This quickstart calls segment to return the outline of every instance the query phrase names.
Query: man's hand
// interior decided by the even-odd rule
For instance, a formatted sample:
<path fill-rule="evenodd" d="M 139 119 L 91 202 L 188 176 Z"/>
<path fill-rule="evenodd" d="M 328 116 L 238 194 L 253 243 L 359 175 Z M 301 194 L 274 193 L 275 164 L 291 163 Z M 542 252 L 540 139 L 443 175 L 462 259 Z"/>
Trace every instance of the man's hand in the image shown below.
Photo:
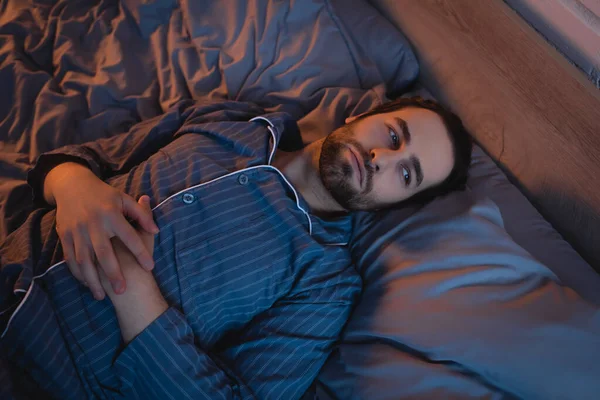
<path fill-rule="evenodd" d="M 140 282 L 150 283 L 155 282 L 152 272 L 141 268 L 138 261 L 129 248 L 123 243 L 121 239 L 115 237 L 111 239 L 111 244 L 114 250 L 116 258 L 125 279 L 129 284 L 130 289 Z M 138 229 L 133 232 L 139 239 L 150 256 L 153 257 L 154 243 L 155 239 L 154 234 L 149 233 L 142 229 Z M 99 273 L 102 285 L 107 294 L 112 298 L 117 295 L 123 295 L 114 291 L 109 279 L 101 269 Z M 141 208 L 143 213 L 152 216 L 148 195 L 144 195 L 139 198 L 138 204 Z"/>
<path fill-rule="evenodd" d="M 116 312 L 124 342 L 128 343 L 132 340 L 165 311 L 168 309 L 168 305 L 162 295 L 152 272 L 142 269 L 129 249 L 117 238 L 113 238 L 112 242 L 115 254 L 128 284 L 128 291 L 124 294 L 118 294 L 114 292 L 106 275 L 100 270 L 100 275 L 102 284 L 112 302 Z M 154 235 L 138 229 L 137 233 L 147 250 L 152 254 L 154 246 Z M 146 213 L 151 214 L 148 196 L 142 196 L 139 201 L 139 205 L 143 208 Z"/>
<path fill-rule="evenodd" d="M 154 264 L 152 258 L 142 240 L 127 218 L 137 223 L 144 230 L 151 233 L 158 233 L 158 228 L 152 218 L 152 214 L 130 197 L 105 183 L 94 175 L 88 168 L 76 163 L 63 163 L 51 170 L 44 182 L 44 197 L 51 204 L 55 203 L 57 207 L 57 231 L 62 244 L 64 256 L 72 274 L 90 288 L 95 298 L 99 300 L 104 298 L 105 293 L 94 263 L 94 258 L 107 277 L 115 293 L 124 293 L 126 284 L 111 242 L 111 238 L 118 238 L 144 268 L 151 270 Z"/>

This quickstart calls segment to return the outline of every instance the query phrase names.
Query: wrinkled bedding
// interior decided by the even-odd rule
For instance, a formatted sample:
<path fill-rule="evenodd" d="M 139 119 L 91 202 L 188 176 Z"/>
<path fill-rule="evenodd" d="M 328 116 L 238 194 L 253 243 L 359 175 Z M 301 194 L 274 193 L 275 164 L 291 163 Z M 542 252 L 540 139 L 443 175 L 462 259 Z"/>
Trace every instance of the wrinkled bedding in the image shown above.
<path fill-rule="evenodd" d="M 412 82 L 418 73 L 418 65 L 403 36 L 364 1 L 348 9 L 346 0 L 295 1 L 231 0 L 178 1 L 172 0 L 79 0 L 9 0 L 0 2 L 0 214 L 0 243 L 23 222 L 33 206 L 30 189 L 25 182 L 26 174 L 41 153 L 69 144 L 87 142 L 125 132 L 137 123 L 161 114 L 183 99 L 232 99 L 255 102 L 269 111 L 286 111 L 298 120 L 306 143 L 328 134 L 348 116 L 365 111 L 383 101 L 386 88 L 398 92 Z M 29 381 L 24 385 L 0 357 L 1 394 L 31 391 L 32 398 L 40 398 Z"/>
<path fill-rule="evenodd" d="M 26 173 L 41 153 L 68 144 L 85 142 L 125 132 L 136 123 L 161 114 L 181 99 L 226 98 L 255 102 L 270 111 L 285 111 L 298 119 L 305 143 L 327 135 L 348 116 L 358 114 L 384 101 L 386 92 L 401 93 L 416 77 L 419 67 L 404 37 L 365 1 L 331 0 L 296 1 L 230 0 L 63 0 L 7 0 L 0 9 L 0 185 L 0 241 L 21 223 L 32 205 L 31 191 L 25 183 Z M 480 326 L 489 342 L 457 331 L 450 335 L 426 325 L 430 311 L 450 309 L 438 316 L 452 328 L 460 330 L 460 314 L 451 309 L 449 298 L 469 322 L 476 311 L 484 321 L 491 309 L 478 300 L 507 296 L 505 289 L 520 288 L 512 294 L 535 297 L 536 285 L 557 285 L 555 276 L 511 242 L 502 228 L 502 218 L 494 204 L 483 199 L 484 208 L 465 194 L 461 213 L 442 218 L 440 210 L 389 219 L 378 227 L 365 220 L 352 250 L 369 286 L 340 348 L 323 371 L 319 388 L 333 398 L 389 398 L 410 397 L 435 398 L 436 388 L 449 388 L 455 398 L 471 392 L 473 398 L 532 394 L 538 381 L 520 382 L 521 370 L 540 380 L 548 378 L 541 368 L 538 374 L 531 360 L 520 368 L 513 368 L 516 358 L 504 359 L 505 349 L 516 348 L 508 339 L 499 346 L 492 346 L 502 330 L 486 329 L 515 318 L 491 319 L 490 325 Z M 516 286 L 496 282 L 493 275 L 468 274 L 486 269 L 484 258 L 456 256 L 457 262 L 440 263 L 432 258 L 440 258 L 457 243 L 464 252 L 476 232 L 492 232 L 502 240 L 489 245 L 512 249 L 519 257 L 503 256 L 494 270 L 499 272 L 506 263 Z M 422 258 L 389 250 L 431 239 L 431 230 L 449 239 L 435 252 L 426 252 Z M 540 337 L 561 336 L 561 324 L 533 324 L 528 337 L 511 336 L 524 349 Z M 580 326 L 598 325 L 598 313 L 587 307 L 572 317 L 584 320 Z M 480 228 L 454 235 L 453 219 Z M 547 353 L 543 362 L 550 363 L 569 351 L 565 347 L 562 352 Z M 573 357 L 593 354 L 571 342 Z M 475 286 L 488 280 L 498 293 Z M 558 322 L 569 313 L 556 309 L 553 315 Z M 522 268 L 542 270 L 538 279 Z M 436 204 L 443 210 L 450 210 L 447 200 Z M 0 381 L 5 381 L 6 372 L 0 364 Z M 445 276 L 451 282 L 441 288 Z M 589 339 L 583 329 L 579 338 Z M 458 368 L 460 361 L 470 369 Z M 467 268 L 460 262 L 472 262 Z"/>
<path fill-rule="evenodd" d="M 422 208 L 410 207 L 378 213 L 362 213 L 356 218 L 351 245 L 352 254 L 364 282 L 362 298 L 345 329 L 342 341 L 324 367 L 319 378 L 319 396 L 320 400 L 343 399 L 395 400 L 401 398 L 420 399 L 596 399 L 600 388 L 598 360 L 600 356 L 600 278 L 589 266 L 581 265 L 566 252 L 561 253 L 563 268 L 549 268 L 517 244 L 508 234 L 498 205 L 480 190 L 487 157 L 479 148 L 474 151 L 474 167 L 477 172 L 468 181 L 467 190 L 436 199 Z M 589 287 L 571 282 L 580 289 L 577 294 L 563 283 L 570 275 L 589 279 Z M 576 269 L 568 276 L 564 270 L 569 267 Z M 504 186 L 496 175 L 493 182 Z"/>
<path fill-rule="evenodd" d="M 344 1 L 291 2 L 254 0 L 201 1 L 183 0 L 99 0 L 93 1 L 10 0 L 2 2 L 0 17 L 0 202 L 0 240 L 21 223 L 31 202 L 29 189 L 24 182 L 26 172 L 41 153 L 67 144 L 82 143 L 127 131 L 135 123 L 161 114 L 184 98 L 225 98 L 256 102 L 269 111 L 286 111 L 300 120 L 305 142 L 312 141 L 327 134 L 351 113 L 363 111 L 383 101 L 384 87 L 398 92 L 416 77 L 419 69 L 414 56 L 401 34 L 365 2 L 357 2 L 354 7 L 343 7 Z"/>

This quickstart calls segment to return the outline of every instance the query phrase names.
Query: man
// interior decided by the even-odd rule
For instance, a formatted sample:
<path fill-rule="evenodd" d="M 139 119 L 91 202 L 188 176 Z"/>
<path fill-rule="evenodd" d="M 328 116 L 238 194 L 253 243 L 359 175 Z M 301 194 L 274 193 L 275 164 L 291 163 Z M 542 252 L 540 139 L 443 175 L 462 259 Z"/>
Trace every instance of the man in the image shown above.
<path fill-rule="evenodd" d="M 465 184 L 472 145 L 458 118 L 435 103 L 414 97 L 391 102 L 353 119 L 324 139 L 302 148 L 297 126 L 285 113 L 266 114 L 256 105 L 227 101 L 210 104 L 183 102 L 163 116 L 139 124 L 126 134 L 82 145 L 70 146 L 42 155 L 28 177 L 37 199 L 49 205 L 33 212 L 25 224 L 0 247 L 3 285 L 9 285 L 2 299 L 2 345 L 14 364 L 28 372 L 41 388 L 58 398 L 295 398 L 302 396 L 318 373 L 344 325 L 360 292 L 360 281 L 345 247 L 350 236 L 351 211 L 384 208 L 412 199 L 424 201 Z"/>

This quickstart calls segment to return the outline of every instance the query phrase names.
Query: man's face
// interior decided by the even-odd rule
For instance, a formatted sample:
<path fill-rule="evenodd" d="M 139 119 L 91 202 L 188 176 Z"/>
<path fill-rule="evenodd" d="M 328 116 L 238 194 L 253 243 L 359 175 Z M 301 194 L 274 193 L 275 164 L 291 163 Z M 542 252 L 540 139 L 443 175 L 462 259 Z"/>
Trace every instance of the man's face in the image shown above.
<path fill-rule="evenodd" d="M 424 190 L 439 184 L 448 177 L 453 167 L 453 152 L 451 139 L 441 118 L 435 112 L 422 108 L 408 107 L 397 111 L 369 116 L 349 123 L 330 134 L 323 142 L 320 158 L 319 167 L 321 178 L 325 186 L 339 204 L 347 210 L 369 210 L 381 208 L 403 201 Z"/>

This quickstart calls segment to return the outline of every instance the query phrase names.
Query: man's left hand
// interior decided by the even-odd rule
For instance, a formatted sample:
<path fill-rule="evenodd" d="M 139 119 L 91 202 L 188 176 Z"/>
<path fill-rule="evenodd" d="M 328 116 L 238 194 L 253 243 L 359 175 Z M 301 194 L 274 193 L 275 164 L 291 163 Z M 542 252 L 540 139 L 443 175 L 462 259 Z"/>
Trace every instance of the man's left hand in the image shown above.
<path fill-rule="evenodd" d="M 168 305 L 162 295 L 152 272 L 142 268 L 135 257 L 123 243 L 117 238 L 113 238 L 113 247 L 128 287 L 127 291 L 122 294 L 116 294 L 113 290 L 108 278 L 99 270 L 102 285 L 114 305 L 124 341 L 128 343 L 132 340 L 165 311 L 168 309 Z M 150 253 L 153 254 L 154 236 L 142 230 L 138 230 L 137 232 Z M 138 202 L 151 214 L 148 196 L 142 196 Z"/>
<path fill-rule="evenodd" d="M 124 243 L 118 237 L 112 237 L 111 242 L 117 259 L 121 268 L 128 287 L 139 290 L 143 287 L 147 289 L 157 288 L 153 273 L 142 268 L 135 257 Z M 153 256 L 154 242 L 154 236 L 142 229 L 137 229 L 136 232 L 147 249 L 150 255 Z M 124 294 L 119 295 L 115 293 L 107 277 L 103 272 L 101 268 L 98 268 L 102 286 L 112 300 L 118 296 L 124 296 Z M 150 205 L 148 196 L 144 195 L 138 201 L 144 210 L 151 215 Z"/>

